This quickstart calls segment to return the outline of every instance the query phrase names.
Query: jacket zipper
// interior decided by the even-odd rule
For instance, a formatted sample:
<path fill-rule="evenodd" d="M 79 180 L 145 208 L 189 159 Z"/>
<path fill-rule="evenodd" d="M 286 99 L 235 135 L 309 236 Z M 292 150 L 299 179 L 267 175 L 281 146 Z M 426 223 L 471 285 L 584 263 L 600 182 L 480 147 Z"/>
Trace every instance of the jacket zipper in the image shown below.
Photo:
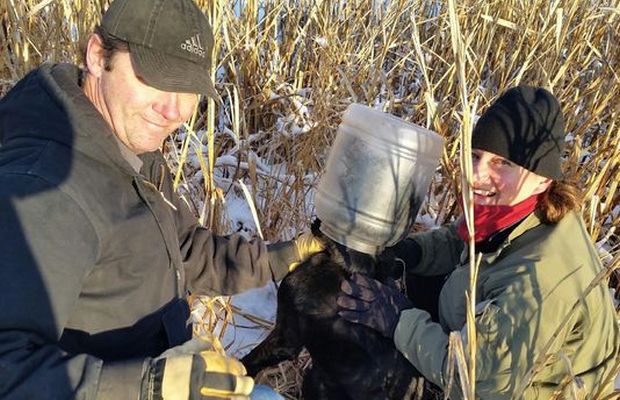
<path fill-rule="evenodd" d="M 133 181 L 139 195 L 153 216 L 162 236 L 170 262 L 174 269 L 176 284 L 176 294 L 177 298 L 181 298 L 184 296 L 184 292 L 181 272 L 175 262 L 167 241 L 165 235 L 165 231 L 158 217 L 148 199 L 141 184 L 143 183 L 147 186 L 151 186 L 153 190 L 159 193 L 163 198 L 163 194 L 151 183 L 142 176 L 134 176 Z M 170 203 L 167 200 L 166 203 Z"/>

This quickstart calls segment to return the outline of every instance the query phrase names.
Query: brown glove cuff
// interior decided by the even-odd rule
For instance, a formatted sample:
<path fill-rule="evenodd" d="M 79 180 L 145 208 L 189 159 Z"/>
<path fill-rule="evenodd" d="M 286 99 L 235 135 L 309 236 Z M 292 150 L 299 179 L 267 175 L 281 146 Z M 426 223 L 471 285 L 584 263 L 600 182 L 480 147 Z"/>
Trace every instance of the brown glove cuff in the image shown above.
<path fill-rule="evenodd" d="M 136 359 L 124 361 L 104 363 L 101 371 L 97 394 L 97 400 L 115 400 L 123 398 L 128 399 L 136 399 L 141 398 L 141 386 L 146 376 L 150 359 Z"/>

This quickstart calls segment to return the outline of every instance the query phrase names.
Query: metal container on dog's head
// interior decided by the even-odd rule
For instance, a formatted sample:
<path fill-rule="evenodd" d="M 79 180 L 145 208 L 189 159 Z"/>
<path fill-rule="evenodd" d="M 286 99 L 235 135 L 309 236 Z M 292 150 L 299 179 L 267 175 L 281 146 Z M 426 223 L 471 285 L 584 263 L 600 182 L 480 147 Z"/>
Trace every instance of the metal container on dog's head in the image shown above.
<path fill-rule="evenodd" d="M 415 219 L 439 162 L 444 142 L 443 138 L 430 130 L 406 122 L 399 118 L 359 104 L 352 104 L 346 110 L 330 152 L 324 174 L 319 183 L 315 197 L 316 213 L 321 220 L 321 231 L 331 239 L 345 246 L 367 254 L 376 254 L 400 241 L 407 234 Z"/>

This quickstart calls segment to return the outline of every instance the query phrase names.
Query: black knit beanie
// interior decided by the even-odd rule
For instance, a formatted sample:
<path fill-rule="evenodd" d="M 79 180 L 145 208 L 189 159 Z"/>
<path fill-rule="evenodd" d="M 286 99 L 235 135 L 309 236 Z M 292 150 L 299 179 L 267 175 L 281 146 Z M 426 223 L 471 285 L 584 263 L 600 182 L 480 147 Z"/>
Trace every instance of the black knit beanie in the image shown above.
<path fill-rule="evenodd" d="M 558 100 L 544 88 L 525 86 L 518 86 L 503 93 L 486 111 L 479 119 L 474 128 L 472 135 L 472 148 L 488 151 L 501 156 L 539 175 L 556 180 L 562 179 L 561 160 L 565 142 L 564 121 Z"/>

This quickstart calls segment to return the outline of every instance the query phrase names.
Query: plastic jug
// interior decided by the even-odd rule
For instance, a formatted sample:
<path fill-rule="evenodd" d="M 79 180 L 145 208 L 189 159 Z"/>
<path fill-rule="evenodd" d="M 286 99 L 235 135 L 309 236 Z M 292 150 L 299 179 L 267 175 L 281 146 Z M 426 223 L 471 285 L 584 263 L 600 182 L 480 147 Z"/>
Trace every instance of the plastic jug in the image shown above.
<path fill-rule="evenodd" d="M 425 128 L 408 123 L 392 115 L 358 104 L 351 104 L 345 112 L 329 155 L 325 171 L 319 183 L 315 196 L 315 205 L 318 217 L 322 220 L 321 231 L 334 241 L 358 251 L 369 254 L 376 254 L 404 238 L 414 222 L 439 162 L 445 140 L 440 135 Z"/>

